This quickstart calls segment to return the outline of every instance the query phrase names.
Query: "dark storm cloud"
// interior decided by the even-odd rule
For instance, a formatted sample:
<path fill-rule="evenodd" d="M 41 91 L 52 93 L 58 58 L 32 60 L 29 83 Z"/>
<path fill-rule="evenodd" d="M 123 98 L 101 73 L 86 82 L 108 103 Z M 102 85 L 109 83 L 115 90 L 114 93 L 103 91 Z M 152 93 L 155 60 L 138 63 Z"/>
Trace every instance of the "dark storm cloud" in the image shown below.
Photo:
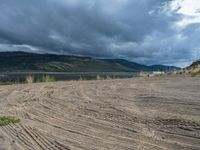
<path fill-rule="evenodd" d="M 180 64 L 183 62 L 191 61 L 196 56 L 198 51 L 197 38 L 199 31 L 198 23 L 195 27 L 192 26 L 179 30 L 175 24 L 178 21 L 184 16 L 175 12 L 180 8 L 170 12 L 169 4 L 173 0 L 109 0 L 41 0 L 35 0 L 31 1 L 25 0 L 0 0 L 0 51 L 23 50 L 28 51 L 58 53 L 67 54 L 84 55 L 98 57 L 106 57 L 125 58 L 131 60 L 148 64 L 162 63 L 163 64 Z M 188 45 L 184 43 L 192 42 Z M 194 28 L 197 33 L 194 33 Z"/>

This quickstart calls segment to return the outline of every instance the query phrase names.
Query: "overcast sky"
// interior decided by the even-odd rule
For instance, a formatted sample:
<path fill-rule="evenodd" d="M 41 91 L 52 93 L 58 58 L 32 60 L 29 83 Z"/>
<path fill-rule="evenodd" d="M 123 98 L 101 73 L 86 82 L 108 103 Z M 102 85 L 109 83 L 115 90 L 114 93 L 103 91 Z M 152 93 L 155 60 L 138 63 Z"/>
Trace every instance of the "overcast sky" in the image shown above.
<path fill-rule="evenodd" d="M 123 58 L 140 63 L 149 65 L 154 64 L 162 64 L 184 66 L 190 63 L 194 60 L 200 58 L 200 0 L 0 0 L 0 51 L 20 51 L 53 53 L 64 54 L 81 55 L 102 58 Z"/>

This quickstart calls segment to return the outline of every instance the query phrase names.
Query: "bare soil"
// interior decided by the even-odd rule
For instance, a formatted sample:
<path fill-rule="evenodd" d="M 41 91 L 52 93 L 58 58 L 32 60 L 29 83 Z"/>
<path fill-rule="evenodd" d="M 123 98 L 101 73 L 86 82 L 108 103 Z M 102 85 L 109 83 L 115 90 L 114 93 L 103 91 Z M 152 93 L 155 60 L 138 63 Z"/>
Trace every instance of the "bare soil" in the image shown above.
<path fill-rule="evenodd" d="M 80 149 L 95 150 L 104 150 L 108 149 L 117 150 L 163 150 L 200 150 L 200 77 L 168 77 L 160 77 L 110 80 L 100 81 L 74 81 L 50 83 L 25 84 L 18 85 L 0 86 L 0 116 L 14 116 L 20 119 L 20 123 L 8 125 L 0 128 L 0 150 L 29 150 L 44 150 L 48 149 L 55 150 L 76 150 Z"/>

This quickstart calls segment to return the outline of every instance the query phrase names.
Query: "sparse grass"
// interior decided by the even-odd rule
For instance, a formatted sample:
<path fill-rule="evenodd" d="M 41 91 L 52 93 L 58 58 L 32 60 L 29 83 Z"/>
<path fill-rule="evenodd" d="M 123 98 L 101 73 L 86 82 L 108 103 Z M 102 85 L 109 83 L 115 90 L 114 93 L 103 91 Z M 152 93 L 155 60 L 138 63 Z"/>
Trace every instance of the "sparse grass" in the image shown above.
<path fill-rule="evenodd" d="M 149 72 L 142 72 L 144 71 L 140 72 L 138 76 L 141 77 L 157 77 L 162 76 L 166 74 L 167 73 L 159 71 Z"/>
<path fill-rule="evenodd" d="M 200 68 L 197 68 L 190 70 L 190 73 L 191 77 L 196 77 L 194 76 L 200 75 Z"/>
<path fill-rule="evenodd" d="M 184 70 L 180 70 L 182 71 L 175 71 L 171 73 L 174 75 L 181 75 L 186 74 L 186 71 Z"/>
<path fill-rule="evenodd" d="M 165 72 L 160 71 L 156 71 L 152 73 L 152 76 L 161 76 L 165 75 Z"/>
<path fill-rule="evenodd" d="M 85 79 L 81 76 L 80 75 L 79 81 L 83 81 Z"/>
<path fill-rule="evenodd" d="M 108 80 L 116 79 L 114 77 L 107 75 L 106 78 Z"/>
<path fill-rule="evenodd" d="M 141 71 L 138 76 L 141 77 L 149 77 L 149 73 Z"/>
<path fill-rule="evenodd" d="M 21 120 L 17 118 L 12 116 L 0 116 L 0 126 L 5 126 L 11 123 L 19 123 L 20 121 Z"/>
<path fill-rule="evenodd" d="M 101 108 L 108 108 L 112 105 L 107 101 L 103 101 L 105 100 L 101 101 L 102 102 L 97 105 Z"/>
<path fill-rule="evenodd" d="M 34 83 L 34 77 L 30 75 L 28 76 L 27 76 L 25 80 L 27 81 L 25 82 L 29 84 Z"/>
<path fill-rule="evenodd" d="M 79 81 L 82 81 L 83 79 L 82 75 L 81 77 L 80 75 Z"/>
<path fill-rule="evenodd" d="M 175 71 L 171 73 L 174 75 L 190 75 L 192 77 L 196 77 L 194 76 L 200 75 L 200 68 L 195 68 L 191 69 L 184 69 L 179 71 Z"/>
<path fill-rule="evenodd" d="M 49 75 L 45 75 L 44 77 L 43 75 L 41 82 L 55 82 L 55 78 L 54 77 Z"/>
<path fill-rule="evenodd" d="M 35 79 L 34 76 L 29 75 L 29 76 L 26 77 L 25 82 L 26 83 L 30 84 L 33 83 L 46 82 L 55 82 L 56 81 L 55 78 L 49 75 L 45 75 L 41 78 L 39 78 Z"/>
<path fill-rule="evenodd" d="M 117 76 L 116 78 L 113 74 L 112 79 L 117 79 Z"/>
<path fill-rule="evenodd" d="M 96 78 L 96 80 L 102 80 L 101 76 L 99 75 L 97 75 Z"/>

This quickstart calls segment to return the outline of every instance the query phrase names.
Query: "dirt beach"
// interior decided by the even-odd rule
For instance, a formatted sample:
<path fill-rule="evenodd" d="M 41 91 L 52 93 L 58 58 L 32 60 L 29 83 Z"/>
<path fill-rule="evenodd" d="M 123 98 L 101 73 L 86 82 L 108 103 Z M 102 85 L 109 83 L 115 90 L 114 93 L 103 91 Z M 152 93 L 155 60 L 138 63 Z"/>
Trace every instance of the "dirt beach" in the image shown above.
<path fill-rule="evenodd" d="M 76 150 L 80 149 L 95 150 L 106 150 L 110 149 L 115 150 L 159 150 L 163 149 L 168 150 L 200 150 L 200 77 L 152 77 L 150 78 L 122 79 L 98 81 L 75 81 L 48 83 L 27 84 L 0 86 L 0 116 L 15 116 L 22 121 L 17 124 L 11 124 L 0 128 L 0 150 L 24 150 L 22 149 L 44 150 L 48 149 L 55 150 Z"/>

